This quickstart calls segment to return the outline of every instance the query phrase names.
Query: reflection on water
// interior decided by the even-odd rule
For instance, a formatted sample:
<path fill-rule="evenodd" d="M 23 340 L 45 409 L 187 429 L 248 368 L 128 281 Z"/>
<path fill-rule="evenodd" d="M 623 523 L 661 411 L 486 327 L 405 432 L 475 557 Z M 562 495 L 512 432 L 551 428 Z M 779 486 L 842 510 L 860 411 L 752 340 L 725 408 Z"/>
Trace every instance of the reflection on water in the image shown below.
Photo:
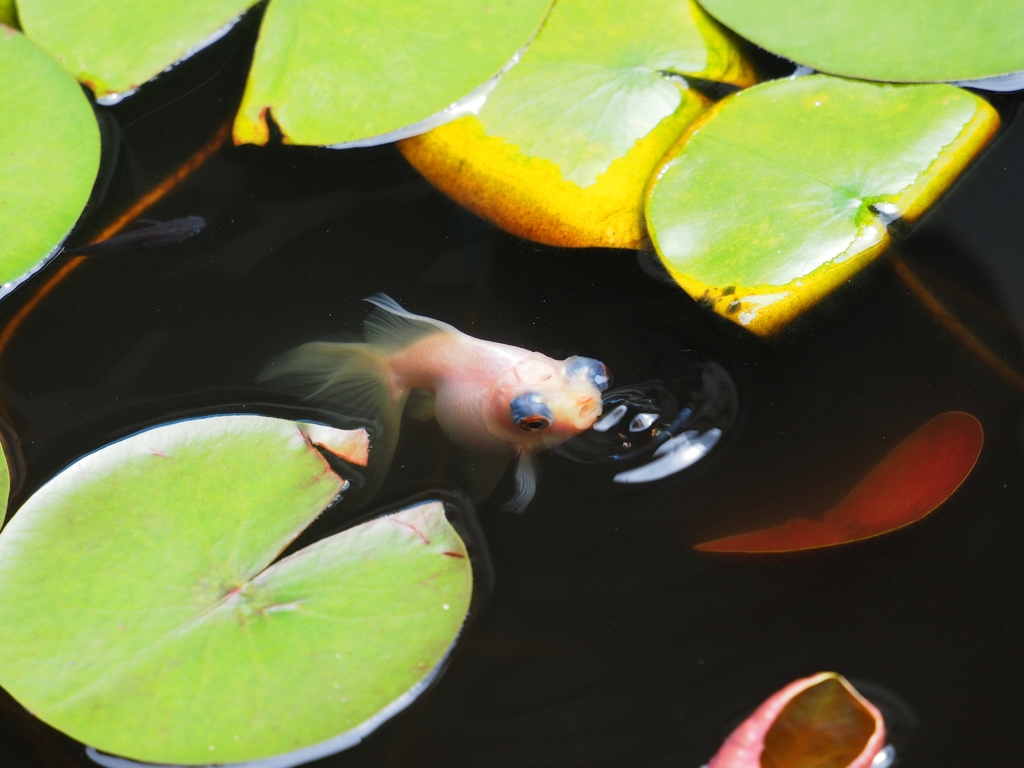
<path fill-rule="evenodd" d="M 633 466 L 614 475 L 614 481 L 620 483 L 644 483 L 665 478 L 689 467 L 704 457 L 734 424 L 739 408 L 736 386 L 728 372 L 718 362 L 693 362 L 687 375 L 668 380 L 655 380 L 621 387 L 608 391 L 603 399 L 603 415 L 591 430 L 554 449 L 555 455 L 581 463 L 619 463 Z"/>
<path fill-rule="evenodd" d="M 614 481 L 621 483 L 644 483 L 662 479 L 689 467 L 705 456 L 717 443 L 722 435 L 721 429 L 713 428 L 702 434 L 694 430 L 688 431 L 661 444 L 653 454 L 654 460 L 639 468 L 615 474 Z"/>

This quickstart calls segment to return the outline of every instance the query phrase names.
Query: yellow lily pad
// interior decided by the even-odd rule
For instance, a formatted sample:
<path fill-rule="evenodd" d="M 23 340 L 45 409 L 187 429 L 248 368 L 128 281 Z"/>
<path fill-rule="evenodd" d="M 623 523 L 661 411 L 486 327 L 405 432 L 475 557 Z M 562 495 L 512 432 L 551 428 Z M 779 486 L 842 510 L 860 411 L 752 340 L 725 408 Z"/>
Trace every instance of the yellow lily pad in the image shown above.
<path fill-rule="evenodd" d="M 888 85 L 818 75 L 761 84 L 723 100 L 694 123 L 659 167 L 649 193 L 646 213 L 651 237 L 667 269 L 690 296 L 711 305 L 715 311 L 760 335 L 771 335 L 859 271 L 885 250 L 890 240 L 886 224 L 898 218 L 911 223 L 934 202 L 999 128 L 999 116 L 987 102 L 967 91 L 948 85 Z"/>
<path fill-rule="evenodd" d="M 613 0 L 560 0 L 533 45 L 498 84 L 477 113 L 398 144 L 406 157 L 427 179 L 458 202 L 514 234 L 551 245 L 638 248 L 647 242 L 642 212 L 643 189 L 654 167 L 673 142 L 711 103 L 700 94 L 688 88 L 680 74 L 745 86 L 754 82 L 753 72 L 728 34 L 693 2 L 650 0 L 628 6 Z"/>

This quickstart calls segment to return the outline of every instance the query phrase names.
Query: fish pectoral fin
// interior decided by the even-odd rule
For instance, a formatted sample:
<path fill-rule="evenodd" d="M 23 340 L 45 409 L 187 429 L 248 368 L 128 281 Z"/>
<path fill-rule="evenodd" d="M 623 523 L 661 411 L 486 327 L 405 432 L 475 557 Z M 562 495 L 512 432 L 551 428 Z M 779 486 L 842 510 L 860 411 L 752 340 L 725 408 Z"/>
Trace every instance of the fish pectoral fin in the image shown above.
<path fill-rule="evenodd" d="M 460 463 L 462 474 L 471 498 L 476 503 L 482 502 L 489 498 L 493 491 L 504 475 L 511 460 L 508 456 L 500 456 L 463 453 Z"/>
<path fill-rule="evenodd" d="M 410 391 L 405 408 L 405 412 L 410 418 L 424 422 L 428 421 L 435 417 L 435 394 L 419 388 Z"/>
<path fill-rule="evenodd" d="M 500 507 L 506 512 L 521 513 L 535 496 L 537 472 L 532 452 L 526 449 L 520 449 L 515 476 L 515 491 L 512 498 Z"/>

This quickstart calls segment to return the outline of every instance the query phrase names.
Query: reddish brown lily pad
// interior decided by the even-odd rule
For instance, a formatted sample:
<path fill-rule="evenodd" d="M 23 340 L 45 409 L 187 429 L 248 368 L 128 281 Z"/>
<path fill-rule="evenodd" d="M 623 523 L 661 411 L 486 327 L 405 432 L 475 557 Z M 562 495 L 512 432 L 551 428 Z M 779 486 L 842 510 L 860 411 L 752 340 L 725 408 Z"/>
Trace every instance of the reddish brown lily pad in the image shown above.
<path fill-rule="evenodd" d="M 839 504 L 824 514 L 821 520 L 794 518 L 778 526 L 698 544 L 695 549 L 703 551 L 757 553 L 799 551 L 843 544 L 881 535 L 919 521 L 940 505 L 954 492 L 973 469 L 983 444 L 983 428 L 975 417 L 963 412 L 946 412 L 935 417 L 906 438 L 862 479 Z"/>
<path fill-rule="evenodd" d="M 885 725 L 880 711 L 866 700 L 841 676 L 832 672 L 824 672 L 813 676 L 796 680 L 771 696 L 748 718 L 733 731 L 706 768 L 868 768 L 885 745 Z"/>

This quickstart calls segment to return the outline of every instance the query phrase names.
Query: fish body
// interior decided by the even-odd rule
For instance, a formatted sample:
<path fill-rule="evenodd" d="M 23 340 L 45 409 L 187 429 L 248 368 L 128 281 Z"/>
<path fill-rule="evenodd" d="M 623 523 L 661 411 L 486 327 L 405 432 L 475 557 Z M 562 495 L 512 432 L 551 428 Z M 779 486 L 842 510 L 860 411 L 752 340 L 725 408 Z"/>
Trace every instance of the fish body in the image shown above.
<path fill-rule="evenodd" d="M 492 457 L 502 465 L 518 455 L 516 496 L 508 507 L 519 510 L 529 502 L 534 490 L 533 454 L 561 443 L 592 426 L 601 413 L 601 393 L 610 379 L 604 364 L 590 358 L 572 357 L 561 361 L 519 347 L 477 339 L 445 323 L 409 313 L 387 296 L 378 294 L 367 300 L 376 307 L 366 322 L 367 343 L 314 342 L 300 346 L 270 363 L 260 380 L 276 379 L 310 399 L 329 400 L 335 408 L 351 415 L 367 415 L 379 420 L 384 434 L 378 440 L 377 461 L 390 462 L 402 410 L 412 397 L 419 415 L 432 415 L 451 440 L 469 453 Z"/>
<path fill-rule="evenodd" d="M 156 222 L 142 228 L 124 232 L 102 241 L 74 249 L 73 253 L 80 255 L 103 255 L 137 249 L 141 247 L 153 248 L 180 242 L 197 234 L 205 228 L 208 222 L 201 216 L 187 216 L 165 222 Z"/>

